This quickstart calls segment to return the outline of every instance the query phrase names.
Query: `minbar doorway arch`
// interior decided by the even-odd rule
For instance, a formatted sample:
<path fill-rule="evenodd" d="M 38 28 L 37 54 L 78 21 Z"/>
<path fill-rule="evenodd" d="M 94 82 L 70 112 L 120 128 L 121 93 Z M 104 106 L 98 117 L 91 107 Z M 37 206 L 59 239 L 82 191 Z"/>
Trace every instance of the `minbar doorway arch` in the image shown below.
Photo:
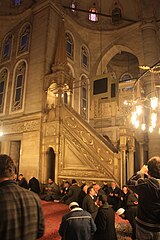
<path fill-rule="evenodd" d="M 47 165 L 46 163 L 47 169 L 47 179 L 50 178 L 54 181 L 55 181 L 55 158 L 56 156 L 53 148 L 51 147 L 49 147 L 46 153 L 47 157 L 46 160 L 47 158 Z"/>

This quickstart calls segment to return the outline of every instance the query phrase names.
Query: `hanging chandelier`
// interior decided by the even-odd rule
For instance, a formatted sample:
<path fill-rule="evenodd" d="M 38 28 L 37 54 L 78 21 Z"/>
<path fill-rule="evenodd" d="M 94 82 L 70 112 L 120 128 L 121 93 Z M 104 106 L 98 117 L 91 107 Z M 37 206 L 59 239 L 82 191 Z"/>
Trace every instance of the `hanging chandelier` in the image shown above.
<path fill-rule="evenodd" d="M 130 122 L 135 129 L 146 132 L 158 132 L 160 135 L 160 79 L 159 81 L 160 75 L 159 77 L 160 69 L 160 62 L 157 63 L 151 67 L 145 66 L 140 66 L 140 69 L 146 70 L 145 71 L 135 82 L 133 86 L 133 96 L 132 100 L 128 101 L 126 100 L 125 99 L 124 104 L 130 106 L 131 108 L 131 112 L 129 115 Z M 148 82 L 148 78 L 150 79 L 149 86 L 149 90 L 145 91 L 145 85 L 144 76 Z M 147 75 L 147 73 L 149 73 L 149 78 Z"/>

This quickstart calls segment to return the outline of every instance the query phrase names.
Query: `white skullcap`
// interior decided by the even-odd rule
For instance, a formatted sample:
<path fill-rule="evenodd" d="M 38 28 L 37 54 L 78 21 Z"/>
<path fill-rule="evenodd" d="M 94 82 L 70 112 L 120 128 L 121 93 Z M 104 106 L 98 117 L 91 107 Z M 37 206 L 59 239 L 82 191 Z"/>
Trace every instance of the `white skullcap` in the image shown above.
<path fill-rule="evenodd" d="M 125 209 L 123 208 L 119 208 L 116 212 L 119 216 L 122 215 L 125 211 Z"/>
<path fill-rule="evenodd" d="M 72 202 L 69 204 L 69 208 L 73 207 L 71 206 L 75 206 L 79 207 L 79 204 L 76 202 Z"/>

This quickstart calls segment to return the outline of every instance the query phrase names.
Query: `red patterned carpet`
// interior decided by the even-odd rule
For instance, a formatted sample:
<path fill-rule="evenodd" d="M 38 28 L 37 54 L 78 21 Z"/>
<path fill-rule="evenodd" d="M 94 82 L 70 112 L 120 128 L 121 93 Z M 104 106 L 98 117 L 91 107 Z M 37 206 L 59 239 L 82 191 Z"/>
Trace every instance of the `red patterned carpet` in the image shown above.
<path fill-rule="evenodd" d="M 68 206 L 64 204 L 61 203 L 51 202 L 42 201 L 42 205 L 44 214 L 45 222 L 45 232 L 44 236 L 39 240 L 60 240 L 61 238 L 58 233 L 59 225 L 61 221 L 62 217 L 65 213 L 69 211 Z M 128 221 L 124 220 L 116 214 L 115 216 L 116 222 L 116 228 L 118 239 L 119 240 L 131 240 L 131 227 Z"/>
<path fill-rule="evenodd" d="M 58 231 L 60 222 L 61 222 L 62 217 L 68 210 L 69 212 L 68 206 L 64 204 L 60 203 L 50 202 L 42 201 L 42 205 L 44 214 L 45 222 L 45 232 L 44 236 L 39 240 L 60 240 L 61 238 L 59 235 Z"/>

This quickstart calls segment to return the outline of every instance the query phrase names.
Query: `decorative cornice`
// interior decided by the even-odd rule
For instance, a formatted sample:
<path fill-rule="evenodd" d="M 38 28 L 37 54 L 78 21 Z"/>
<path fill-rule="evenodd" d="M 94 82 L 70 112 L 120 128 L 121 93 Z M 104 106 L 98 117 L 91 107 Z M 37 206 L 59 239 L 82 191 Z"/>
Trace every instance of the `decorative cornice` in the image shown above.
<path fill-rule="evenodd" d="M 3 125 L 3 129 L 4 135 L 12 134 L 17 133 L 21 133 L 35 131 L 40 131 L 40 120 L 38 119 L 34 120 L 26 121 L 24 122 L 14 123 Z"/>

